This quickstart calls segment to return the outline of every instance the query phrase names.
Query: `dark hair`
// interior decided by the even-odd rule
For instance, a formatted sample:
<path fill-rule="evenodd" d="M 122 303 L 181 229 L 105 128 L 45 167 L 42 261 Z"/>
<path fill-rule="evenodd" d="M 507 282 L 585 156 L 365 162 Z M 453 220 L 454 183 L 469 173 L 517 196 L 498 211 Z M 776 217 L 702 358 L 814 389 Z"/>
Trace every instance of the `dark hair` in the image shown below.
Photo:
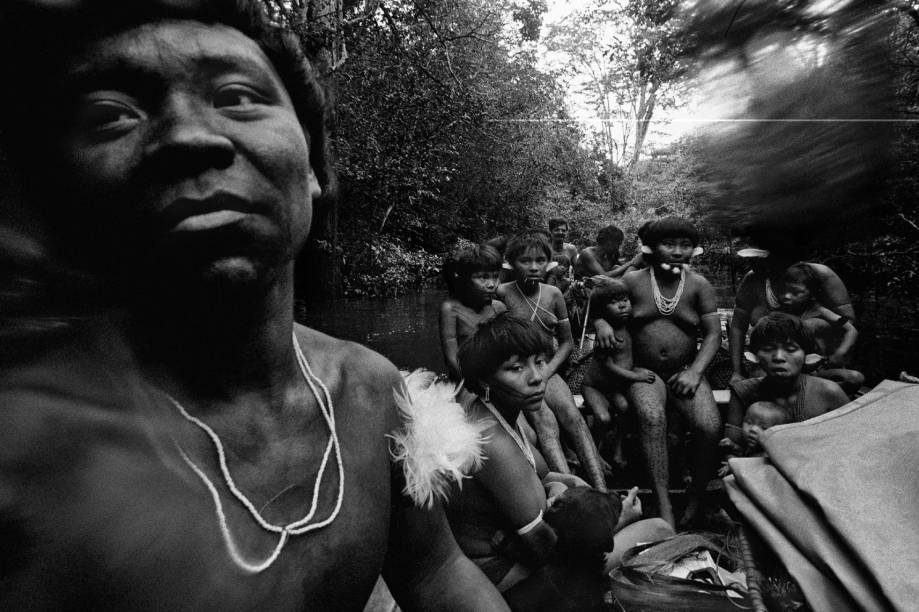
<path fill-rule="evenodd" d="M 759 320 L 752 330 L 750 337 L 751 350 L 756 351 L 766 344 L 774 342 L 781 343 L 791 340 L 797 344 L 807 353 L 814 352 L 813 336 L 803 323 L 800 318 L 790 314 L 781 312 L 771 312 Z"/>
<path fill-rule="evenodd" d="M 598 244 L 604 242 L 613 242 L 621 245 L 624 240 L 624 233 L 620 228 L 614 225 L 609 225 L 600 229 L 597 234 L 597 240 Z"/>
<path fill-rule="evenodd" d="M 512 262 L 527 250 L 533 248 L 543 251 L 548 261 L 551 257 L 551 246 L 548 235 L 542 230 L 527 230 L 516 235 L 510 240 L 505 251 L 505 257 L 508 262 Z"/>
<path fill-rule="evenodd" d="M 670 216 L 649 223 L 639 231 L 639 235 L 644 245 L 652 248 L 659 244 L 664 240 L 670 238 L 685 238 L 689 239 L 693 246 L 698 246 L 700 239 L 699 233 L 695 226 L 688 220 L 683 218 Z"/>
<path fill-rule="evenodd" d="M 527 319 L 503 312 L 481 323 L 478 328 L 460 347 L 458 353 L 459 365 L 467 387 L 478 394 L 483 391 L 482 383 L 493 375 L 505 360 L 512 356 L 527 357 L 541 353 L 552 355 L 554 351 L 551 337 L 535 323 Z"/>
<path fill-rule="evenodd" d="M 783 282 L 788 283 L 798 283 L 803 284 L 810 294 L 813 300 L 820 301 L 823 296 L 823 285 L 817 272 L 812 266 L 805 262 L 798 262 L 787 268 L 783 276 Z"/>
<path fill-rule="evenodd" d="M 614 531 L 618 521 L 622 505 L 618 495 L 599 491 L 588 487 L 576 487 L 565 490 L 545 512 L 544 519 L 555 531 L 557 538 L 555 550 L 556 561 L 595 568 L 604 564 L 604 553 L 612 551 L 614 547 Z"/>
<path fill-rule="evenodd" d="M 560 253 L 552 254 L 552 261 L 557 262 L 561 266 L 571 266 L 571 260 L 569 256 L 565 254 Z"/>
<path fill-rule="evenodd" d="M 448 257 L 444 264 L 443 271 L 445 281 L 450 295 L 455 296 L 474 273 L 482 271 L 500 271 L 502 263 L 502 257 L 498 250 L 488 244 L 467 244 L 457 248 L 452 255 Z"/>
<path fill-rule="evenodd" d="M 628 287 L 621 280 L 615 279 L 609 279 L 602 285 L 596 288 L 591 295 L 591 299 L 597 306 L 601 306 L 624 297 L 629 298 L 630 294 Z"/>
<path fill-rule="evenodd" d="M 553 217 L 548 220 L 548 227 L 550 231 L 562 225 L 568 226 L 569 224 L 567 220 L 563 218 L 559 217 Z"/>
<path fill-rule="evenodd" d="M 25 171 L 47 157 L 47 142 L 61 138 L 64 118 L 58 116 L 43 132 L 36 134 L 34 117 L 49 117 L 47 106 L 35 100 L 56 100 L 62 70 L 69 60 L 90 44 L 105 37 L 156 21 L 175 19 L 195 20 L 207 24 L 221 24 L 234 28 L 255 41 L 272 63 L 288 92 L 309 144 L 310 164 L 326 196 L 335 190 L 327 128 L 329 110 L 324 92 L 318 81 L 316 72 L 305 56 L 295 35 L 269 20 L 260 2 L 253 0 L 189 0 L 182 2 L 159 0 L 86 0 L 75 7 L 50 8 L 23 0 L 5 0 L 0 11 L 0 51 L 5 59 L 0 64 L 0 75 L 9 90 L 18 89 L 32 92 L 27 96 L 4 96 L 0 108 L 0 145 L 8 157 Z"/>

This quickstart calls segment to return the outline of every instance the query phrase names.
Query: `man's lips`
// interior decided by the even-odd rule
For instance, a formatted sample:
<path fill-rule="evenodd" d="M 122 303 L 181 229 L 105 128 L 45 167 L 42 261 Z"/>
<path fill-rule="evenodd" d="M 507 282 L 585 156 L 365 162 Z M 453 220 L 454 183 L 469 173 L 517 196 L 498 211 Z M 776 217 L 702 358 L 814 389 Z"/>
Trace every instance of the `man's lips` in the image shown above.
<path fill-rule="evenodd" d="M 201 197 L 181 197 L 174 200 L 161 212 L 160 217 L 165 228 L 174 231 L 194 231 L 210 229 L 237 222 L 256 211 L 256 207 L 250 200 L 237 195 L 225 192 L 218 192 L 209 196 Z"/>

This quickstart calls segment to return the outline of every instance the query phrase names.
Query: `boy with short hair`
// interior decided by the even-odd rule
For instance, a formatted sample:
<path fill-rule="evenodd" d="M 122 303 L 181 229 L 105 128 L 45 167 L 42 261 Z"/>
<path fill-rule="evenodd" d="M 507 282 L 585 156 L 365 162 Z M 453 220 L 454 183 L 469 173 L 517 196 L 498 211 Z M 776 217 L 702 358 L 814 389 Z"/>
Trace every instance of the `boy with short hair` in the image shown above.
<path fill-rule="evenodd" d="M 569 257 L 563 254 L 553 253 L 552 257 L 552 261 L 555 265 L 547 269 L 545 283 L 556 287 L 564 294 L 566 294 L 571 284 L 571 261 Z"/>
<path fill-rule="evenodd" d="M 623 428 L 622 421 L 629 408 L 625 393 L 630 385 L 637 383 L 653 384 L 656 376 L 649 370 L 634 367 L 631 337 L 627 327 L 632 311 L 628 287 L 620 280 L 611 280 L 605 285 L 590 294 L 595 310 L 612 328 L 616 341 L 612 347 L 605 349 L 597 348 L 582 384 L 582 393 L 585 404 L 595 417 L 594 432 L 601 445 L 612 422 L 610 406 L 614 408 L 620 422 L 615 435 L 615 444 L 611 460 L 614 465 L 621 468 L 625 463 L 622 451 Z"/>

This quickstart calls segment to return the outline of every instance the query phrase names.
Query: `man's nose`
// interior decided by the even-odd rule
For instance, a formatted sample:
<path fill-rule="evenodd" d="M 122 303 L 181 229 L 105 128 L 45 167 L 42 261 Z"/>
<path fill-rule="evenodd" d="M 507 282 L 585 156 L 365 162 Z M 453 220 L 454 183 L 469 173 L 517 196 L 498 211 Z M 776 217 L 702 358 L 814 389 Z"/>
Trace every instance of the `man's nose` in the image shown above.
<path fill-rule="evenodd" d="M 529 371 L 530 375 L 528 383 L 533 386 L 541 384 L 544 378 L 544 366 L 535 363 L 530 366 Z"/>
<path fill-rule="evenodd" d="M 164 101 L 159 118 L 155 120 L 147 148 L 147 155 L 151 163 L 166 171 L 188 175 L 193 175 L 212 168 L 222 169 L 230 166 L 235 156 L 235 147 L 232 140 L 220 131 L 220 118 L 213 107 L 191 97 L 177 94 L 169 97 Z"/>
<path fill-rule="evenodd" d="M 779 349 L 774 352 L 773 357 L 773 361 L 786 361 L 787 357 L 786 351 L 782 349 Z"/>

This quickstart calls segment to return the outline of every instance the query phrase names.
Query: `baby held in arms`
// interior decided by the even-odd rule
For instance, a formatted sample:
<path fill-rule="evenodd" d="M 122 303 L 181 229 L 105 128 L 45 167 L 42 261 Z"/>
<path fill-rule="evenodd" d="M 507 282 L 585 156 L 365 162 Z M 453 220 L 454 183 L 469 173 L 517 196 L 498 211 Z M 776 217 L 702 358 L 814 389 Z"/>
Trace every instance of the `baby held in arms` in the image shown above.
<path fill-rule="evenodd" d="M 725 451 L 725 460 L 718 474 L 723 477 L 731 473 L 728 460 L 737 457 L 744 457 L 765 456 L 765 451 L 762 447 L 760 440 L 760 435 L 771 427 L 789 422 L 788 414 L 781 406 L 769 401 L 759 401 L 750 405 L 747 409 L 739 433 L 742 441 L 740 445 L 729 437 L 725 437 L 719 442 L 719 446 Z M 726 431 L 732 428 L 736 430 L 737 426 L 726 424 Z"/>

